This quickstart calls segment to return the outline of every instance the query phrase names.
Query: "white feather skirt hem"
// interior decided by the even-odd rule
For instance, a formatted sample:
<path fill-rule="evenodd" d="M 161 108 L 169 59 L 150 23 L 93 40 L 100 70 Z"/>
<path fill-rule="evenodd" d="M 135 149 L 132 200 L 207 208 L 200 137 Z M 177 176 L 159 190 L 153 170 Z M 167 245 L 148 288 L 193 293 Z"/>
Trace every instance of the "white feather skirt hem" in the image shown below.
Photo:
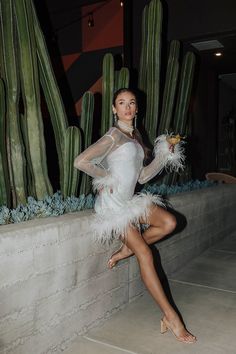
<path fill-rule="evenodd" d="M 155 204 L 163 207 L 164 205 L 161 197 L 157 195 L 153 195 L 149 193 L 140 193 L 133 196 L 130 200 L 126 201 L 117 209 L 108 208 L 102 209 L 96 213 L 92 222 L 91 227 L 95 241 L 103 243 L 110 243 L 115 240 L 119 240 L 122 236 L 126 236 L 127 228 L 132 225 L 132 226 L 139 227 L 141 217 L 148 225 L 148 217 L 150 210 L 150 205 Z"/>

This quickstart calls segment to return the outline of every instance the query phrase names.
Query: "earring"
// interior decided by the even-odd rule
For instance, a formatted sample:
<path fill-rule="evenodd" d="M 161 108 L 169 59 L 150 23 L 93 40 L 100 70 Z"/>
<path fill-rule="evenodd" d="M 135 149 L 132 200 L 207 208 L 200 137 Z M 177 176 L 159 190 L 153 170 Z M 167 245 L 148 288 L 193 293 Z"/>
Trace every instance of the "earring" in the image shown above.
<path fill-rule="evenodd" d="M 117 118 L 117 114 L 115 112 L 113 116 L 114 122 L 114 124 L 116 124 L 118 119 Z"/>

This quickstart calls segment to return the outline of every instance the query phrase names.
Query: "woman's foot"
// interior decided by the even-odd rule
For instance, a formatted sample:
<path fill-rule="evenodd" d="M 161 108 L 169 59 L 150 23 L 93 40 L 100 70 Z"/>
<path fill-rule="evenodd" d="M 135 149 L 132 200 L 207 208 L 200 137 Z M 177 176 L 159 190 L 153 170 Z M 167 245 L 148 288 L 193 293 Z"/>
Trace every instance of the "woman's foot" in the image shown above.
<path fill-rule="evenodd" d="M 176 338 L 178 340 L 184 343 L 189 343 L 187 344 L 195 343 L 197 339 L 196 338 L 196 337 L 189 332 L 186 329 L 178 316 L 173 317 L 173 318 L 168 320 L 166 316 L 164 316 L 161 321 L 161 332 L 162 334 L 166 332 L 169 329 Z"/>
<path fill-rule="evenodd" d="M 133 254 L 133 252 L 124 244 L 122 244 L 122 245 L 118 250 L 113 253 L 108 261 L 108 267 L 111 269 L 115 266 L 117 262 L 123 259 L 127 258 Z"/>

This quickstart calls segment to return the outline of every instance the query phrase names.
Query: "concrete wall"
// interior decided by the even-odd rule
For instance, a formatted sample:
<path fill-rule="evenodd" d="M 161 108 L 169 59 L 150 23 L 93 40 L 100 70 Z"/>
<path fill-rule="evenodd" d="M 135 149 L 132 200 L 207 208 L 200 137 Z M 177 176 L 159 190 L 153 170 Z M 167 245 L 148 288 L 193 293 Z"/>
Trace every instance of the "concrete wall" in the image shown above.
<path fill-rule="evenodd" d="M 61 352 L 80 334 L 88 329 L 101 323 L 112 314 L 121 309 L 143 292 L 143 286 L 140 280 L 137 263 L 134 258 L 123 261 L 111 271 L 107 269 L 106 264 L 108 257 L 117 244 L 110 248 L 98 245 L 92 242 L 92 237 L 87 231 L 92 215 L 92 211 L 85 211 L 54 218 L 40 219 L 19 224 L 0 226 L 0 353 L 29 354 Z M 157 245 L 165 272 L 169 275 L 175 270 L 203 251 L 215 242 L 225 236 L 236 228 L 235 208 L 236 204 L 236 185 L 223 185 L 221 186 L 177 195 L 169 198 L 173 208 L 183 215 L 178 214 L 177 218 L 182 226 L 187 221 L 187 225 L 184 230 L 161 242 Z"/>

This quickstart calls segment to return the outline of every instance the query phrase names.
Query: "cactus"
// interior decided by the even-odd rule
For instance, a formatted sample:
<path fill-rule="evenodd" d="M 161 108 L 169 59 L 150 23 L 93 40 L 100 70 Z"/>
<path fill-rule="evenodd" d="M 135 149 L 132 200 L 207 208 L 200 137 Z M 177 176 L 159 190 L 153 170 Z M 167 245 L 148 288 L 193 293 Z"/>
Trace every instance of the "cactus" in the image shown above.
<path fill-rule="evenodd" d="M 159 91 L 160 71 L 160 66 L 162 11 L 162 6 L 160 0 L 151 0 L 149 4 L 144 7 L 142 21 L 142 40 L 139 75 L 139 88 L 146 93 L 146 114 L 144 120 L 144 124 L 149 140 L 153 142 L 157 132 L 157 127 L 159 124 L 158 132 L 161 133 L 172 128 L 175 132 L 185 133 L 187 121 L 187 115 L 192 84 L 194 69 L 195 58 L 193 53 L 187 53 L 184 59 L 180 77 L 180 82 L 178 86 L 178 92 L 177 103 L 175 101 L 179 67 L 178 57 L 179 57 L 179 41 L 172 41 L 169 54 L 162 105 L 162 111 L 159 119 L 158 112 L 160 95 Z M 178 176 L 176 174 L 171 177 L 166 176 L 162 181 L 166 182 L 171 180 L 177 180 Z M 173 120 L 173 112 L 176 103 L 176 109 Z"/>
<path fill-rule="evenodd" d="M 94 97 L 92 93 L 91 92 L 87 92 L 83 95 L 82 104 L 82 112 L 80 120 L 80 126 L 83 132 L 84 142 L 83 146 L 86 148 L 91 144 L 92 138 L 93 115 L 94 107 Z M 90 179 L 88 175 L 84 173 L 82 173 L 82 178 L 80 188 L 80 194 L 88 194 L 90 191 L 91 186 Z"/>
<path fill-rule="evenodd" d="M 9 180 L 8 170 L 6 145 L 5 134 L 6 125 L 5 118 L 6 113 L 5 106 L 5 93 L 4 84 L 2 79 L 0 79 L 0 205 L 4 205 L 9 206 L 10 202 L 10 188 L 8 180 Z"/>
<path fill-rule="evenodd" d="M 121 88 L 128 88 L 129 84 L 129 72 L 128 68 L 124 67 L 123 67 L 117 72 L 116 73 L 117 75 L 115 77 L 114 92 Z"/>
<path fill-rule="evenodd" d="M 180 84 L 177 101 L 176 109 L 174 117 L 174 127 L 175 131 L 184 134 L 185 132 L 187 121 L 187 116 L 189 104 L 191 93 L 193 77 L 194 73 L 195 61 L 195 55 L 191 52 L 187 52 L 184 58 L 181 73 L 180 80 Z"/>
<path fill-rule="evenodd" d="M 145 128 L 150 140 L 153 142 L 156 136 L 158 121 L 159 97 L 160 75 L 161 47 L 162 12 L 162 6 L 160 0 L 152 0 L 149 5 L 146 5 L 146 8 L 143 13 L 143 36 L 142 41 L 143 41 L 140 65 L 140 73 L 139 88 L 145 92 L 147 96 L 146 115 L 144 121 Z"/>
<path fill-rule="evenodd" d="M 39 23 L 33 4 L 31 2 L 32 7 L 34 23 L 37 54 L 39 69 L 39 74 L 40 82 L 42 86 L 47 105 L 51 119 L 54 132 L 59 164 L 60 176 L 60 185 L 62 190 L 63 182 L 63 168 L 64 162 L 62 156 L 63 156 L 64 138 L 65 132 L 68 126 L 67 118 L 61 96 L 59 89 L 53 70 L 47 48 L 43 34 L 41 29 Z"/>
<path fill-rule="evenodd" d="M 179 88 L 176 109 L 174 118 L 173 123 L 173 130 L 184 135 L 189 135 L 191 132 L 191 123 L 188 119 L 188 112 L 189 102 L 191 94 L 192 85 L 195 63 L 195 57 L 193 53 L 187 52 L 184 59 L 181 71 Z M 191 169 L 189 165 L 186 165 L 185 169 L 181 176 L 178 173 L 174 172 L 173 175 L 169 175 L 164 177 L 163 182 L 167 184 L 174 184 L 180 181 L 181 182 L 185 181 L 189 178 L 190 180 L 191 174 Z"/>
<path fill-rule="evenodd" d="M 141 45 L 140 64 L 139 72 L 138 85 L 139 89 L 145 92 L 146 91 L 147 79 L 147 72 L 148 54 L 147 45 L 148 39 L 146 38 L 147 36 L 147 30 L 148 10 L 148 6 L 145 6 L 143 10 L 142 17 L 142 36 Z"/>
<path fill-rule="evenodd" d="M 168 132 L 170 129 L 171 123 L 176 90 L 179 68 L 179 61 L 178 63 L 180 45 L 179 41 L 173 40 L 170 45 L 170 50 L 167 67 L 167 71 L 165 80 L 165 84 L 163 96 L 162 109 L 160 120 L 159 128 L 158 130 L 160 135 L 167 130 Z"/>
<path fill-rule="evenodd" d="M 1 71 L 6 87 L 6 136 L 5 140 L 7 145 L 7 155 L 13 206 L 16 206 L 17 204 L 26 202 L 25 159 L 20 129 L 18 107 L 19 99 L 19 92 L 18 73 L 16 53 L 16 46 L 14 42 L 15 35 L 15 31 L 13 11 L 12 0 L 7 1 L 1 1 L 0 4 L 1 41 L 2 46 L 1 55 Z"/>
<path fill-rule="evenodd" d="M 26 162 L 27 160 L 26 169 L 26 175 L 27 181 L 26 192 L 28 196 L 34 196 L 36 195 L 35 186 L 33 182 L 33 170 L 31 161 L 30 156 L 29 139 L 27 129 L 27 122 L 25 117 L 22 115 L 20 116 L 20 121 L 22 136 L 24 144 L 25 149 Z"/>
<path fill-rule="evenodd" d="M 112 53 L 108 53 L 104 55 L 103 64 L 103 81 L 102 104 L 102 110 L 101 131 L 101 135 L 105 134 L 107 131 L 113 124 L 112 104 L 114 92 L 120 88 L 127 87 L 128 89 L 129 83 L 129 72 L 128 68 L 123 67 L 118 71 L 114 71 L 114 59 Z"/>
<path fill-rule="evenodd" d="M 103 62 L 103 76 L 102 97 L 102 112 L 101 131 L 101 135 L 104 135 L 109 128 L 112 124 L 113 120 L 112 108 L 112 104 L 114 88 L 114 59 L 111 53 L 107 53 L 104 57 Z"/>
<path fill-rule="evenodd" d="M 33 171 L 33 175 L 32 177 L 37 198 L 41 199 L 48 194 L 52 194 L 52 188 L 48 176 L 46 160 L 45 142 L 43 132 L 43 125 L 40 107 L 40 94 L 37 63 L 35 39 L 33 24 L 33 18 L 32 9 L 30 5 L 30 0 L 17 0 L 14 4 L 16 19 L 19 48 L 20 72 L 20 78 L 22 90 L 22 96 L 24 104 L 25 116 L 27 122 L 28 142 L 29 142 L 30 156 Z"/>
<path fill-rule="evenodd" d="M 72 126 L 73 127 L 68 127 L 65 134 L 63 154 L 64 166 L 64 178 L 63 193 L 64 197 L 76 195 L 78 186 L 78 170 L 74 168 L 74 160 L 81 150 L 81 134 L 80 130 L 76 127 Z"/>

